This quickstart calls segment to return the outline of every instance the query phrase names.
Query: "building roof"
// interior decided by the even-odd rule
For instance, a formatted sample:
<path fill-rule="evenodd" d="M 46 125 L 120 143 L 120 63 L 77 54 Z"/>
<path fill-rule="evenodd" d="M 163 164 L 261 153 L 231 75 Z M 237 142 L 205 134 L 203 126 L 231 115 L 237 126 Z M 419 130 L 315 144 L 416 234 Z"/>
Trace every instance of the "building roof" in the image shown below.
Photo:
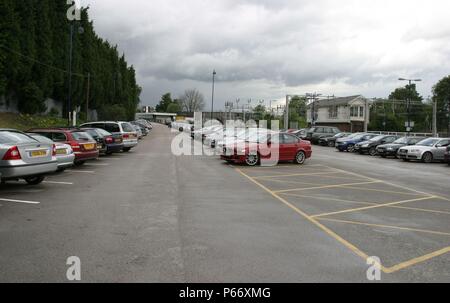
<path fill-rule="evenodd" d="M 352 101 L 362 96 L 360 95 L 356 95 L 354 96 L 342 97 L 330 99 L 324 99 L 316 101 L 315 102 L 316 106 L 322 107 L 329 106 L 342 105 L 346 105 Z M 307 107 L 309 108 L 311 105 L 311 104 Z"/>

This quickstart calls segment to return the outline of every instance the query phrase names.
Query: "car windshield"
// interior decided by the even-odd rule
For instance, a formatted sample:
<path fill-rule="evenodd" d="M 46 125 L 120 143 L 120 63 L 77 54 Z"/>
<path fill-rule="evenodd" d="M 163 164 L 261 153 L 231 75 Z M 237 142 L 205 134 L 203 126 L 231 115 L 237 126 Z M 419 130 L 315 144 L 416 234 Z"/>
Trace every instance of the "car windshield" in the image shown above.
<path fill-rule="evenodd" d="M 421 141 L 416 145 L 421 146 L 426 146 L 430 147 L 435 145 L 436 143 L 440 141 L 440 139 L 426 139 Z"/>
<path fill-rule="evenodd" d="M 10 144 L 31 143 L 36 143 L 37 140 L 36 140 L 29 136 L 25 134 L 17 132 L 4 131 L 0 131 L 0 144 Z"/>
<path fill-rule="evenodd" d="M 50 139 L 41 135 L 35 134 L 27 134 L 36 140 L 42 143 L 44 143 L 53 144 L 54 142 Z"/>
<path fill-rule="evenodd" d="M 377 136 L 370 139 L 369 141 L 374 142 L 376 142 L 384 139 L 386 136 L 382 135 L 378 136 Z"/>
<path fill-rule="evenodd" d="M 347 137 L 348 139 L 352 139 L 359 140 L 365 137 L 367 135 L 365 134 L 355 134 L 355 135 Z"/>
<path fill-rule="evenodd" d="M 131 124 L 127 123 L 123 123 L 121 124 L 124 132 L 135 132 L 135 130 Z"/>
<path fill-rule="evenodd" d="M 105 130 L 101 129 L 96 129 L 97 133 L 101 134 L 103 136 L 112 136 L 112 134 Z"/>
<path fill-rule="evenodd" d="M 404 138 L 397 139 L 397 140 L 392 143 L 394 144 L 408 144 L 408 142 L 410 139 L 406 137 L 402 137 Z"/>
<path fill-rule="evenodd" d="M 94 140 L 93 137 L 86 132 L 73 132 L 72 134 L 73 138 L 77 141 L 90 141 Z"/>

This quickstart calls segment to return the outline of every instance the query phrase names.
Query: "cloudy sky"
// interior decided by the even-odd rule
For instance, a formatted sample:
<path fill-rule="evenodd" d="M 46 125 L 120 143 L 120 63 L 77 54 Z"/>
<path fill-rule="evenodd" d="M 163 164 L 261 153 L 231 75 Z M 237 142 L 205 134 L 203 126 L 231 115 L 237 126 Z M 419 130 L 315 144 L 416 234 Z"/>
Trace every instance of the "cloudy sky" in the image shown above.
<path fill-rule="evenodd" d="M 301 94 L 312 92 L 340 96 L 362 94 L 367 97 L 387 97 L 392 90 L 399 86 L 398 77 L 421 78 L 425 80 L 417 87 L 424 97 L 430 96 L 433 83 L 450 74 L 450 0 L 425 1 L 419 0 L 177 0 L 81 0 L 82 5 L 91 7 L 90 14 L 100 35 L 119 47 L 138 71 L 138 82 L 143 87 L 142 104 L 155 105 L 162 94 L 168 91 L 178 97 L 185 89 L 197 88 L 204 94 L 209 108 L 211 96 L 211 82 L 213 68 L 217 70 L 216 102 L 222 107 L 225 101 L 244 100 L 282 100 L 286 94 Z"/>

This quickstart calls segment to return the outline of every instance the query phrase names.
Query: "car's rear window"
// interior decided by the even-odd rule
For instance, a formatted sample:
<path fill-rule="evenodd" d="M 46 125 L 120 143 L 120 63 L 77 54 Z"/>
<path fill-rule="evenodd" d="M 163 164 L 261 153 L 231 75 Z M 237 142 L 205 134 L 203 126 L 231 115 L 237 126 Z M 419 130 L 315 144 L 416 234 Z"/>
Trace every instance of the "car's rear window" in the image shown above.
<path fill-rule="evenodd" d="M 113 135 L 109 132 L 103 129 L 97 129 L 95 130 L 103 136 L 110 136 Z"/>
<path fill-rule="evenodd" d="M 131 124 L 127 123 L 121 123 L 121 127 L 122 126 L 124 132 L 134 132 L 136 131 Z"/>
<path fill-rule="evenodd" d="M 116 123 L 106 123 L 105 126 L 105 130 L 111 133 L 119 133 L 121 132 L 120 129 L 119 125 Z"/>
<path fill-rule="evenodd" d="M 92 136 L 90 135 L 86 132 L 73 132 L 72 135 L 74 139 L 75 140 L 80 141 L 78 140 L 90 141 L 88 140 L 93 140 Z"/>
<path fill-rule="evenodd" d="M 38 141 L 25 134 L 20 133 L 16 132 L 2 131 L 0 133 L 0 144 L 10 144 L 31 143 L 35 143 Z"/>
<path fill-rule="evenodd" d="M 31 134 L 30 136 L 40 142 L 43 143 L 53 144 L 53 141 L 47 137 L 40 135 L 35 134 Z"/>

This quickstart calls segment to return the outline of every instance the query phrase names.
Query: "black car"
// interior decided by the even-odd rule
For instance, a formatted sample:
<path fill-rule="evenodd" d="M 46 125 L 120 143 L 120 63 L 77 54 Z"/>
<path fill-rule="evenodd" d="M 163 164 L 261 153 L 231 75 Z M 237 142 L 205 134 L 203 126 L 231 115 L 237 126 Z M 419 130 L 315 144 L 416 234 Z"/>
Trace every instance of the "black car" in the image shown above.
<path fill-rule="evenodd" d="M 309 141 L 314 144 L 318 144 L 320 138 L 324 136 L 333 136 L 341 132 L 338 128 L 334 127 L 320 126 L 316 126 L 318 127 L 313 127 L 308 130 L 304 139 Z"/>
<path fill-rule="evenodd" d="M 120 135 L 114 135 L 110 133 L 105 130 L 97 128 L 80 128 L 90 134 L 97 142 L 97 144 L 100 154 L 107 155 L 120 152 L 123 148 L 123 144 L 122 139 Z"/>
<path fill-rule="evenodd" d="M 398 139 L 398 136 L 390 135 L 379 135 L 367 141 L 362 142 L 355 145 L 355 149 L 354 151 L 359 153 L 362 154 L 368 153 L 369 155 L 373 156 L 377 155 L 377 147 L 381 145 L 392 143 Z"/>
<path fill-rule="evenodd" d="M 385 158 L 389 156 L 397 157 L 398 150 L 403 147 L 408 146 L 414 145 L 423 140 L 425 138 L 417 137 L 402 137 L 393 142 L 394 143 L 379 145 L 377 148 L 377 152 L 381 157 Z"/>
<path fill-rule="evenodd" d="M 350 133 L 339 133 L 333 136 L 324 136 L 319 139 L 319 145 L 331 147 L 335 147 L 337 139 L 344 138 L 352 134 Z"/>

